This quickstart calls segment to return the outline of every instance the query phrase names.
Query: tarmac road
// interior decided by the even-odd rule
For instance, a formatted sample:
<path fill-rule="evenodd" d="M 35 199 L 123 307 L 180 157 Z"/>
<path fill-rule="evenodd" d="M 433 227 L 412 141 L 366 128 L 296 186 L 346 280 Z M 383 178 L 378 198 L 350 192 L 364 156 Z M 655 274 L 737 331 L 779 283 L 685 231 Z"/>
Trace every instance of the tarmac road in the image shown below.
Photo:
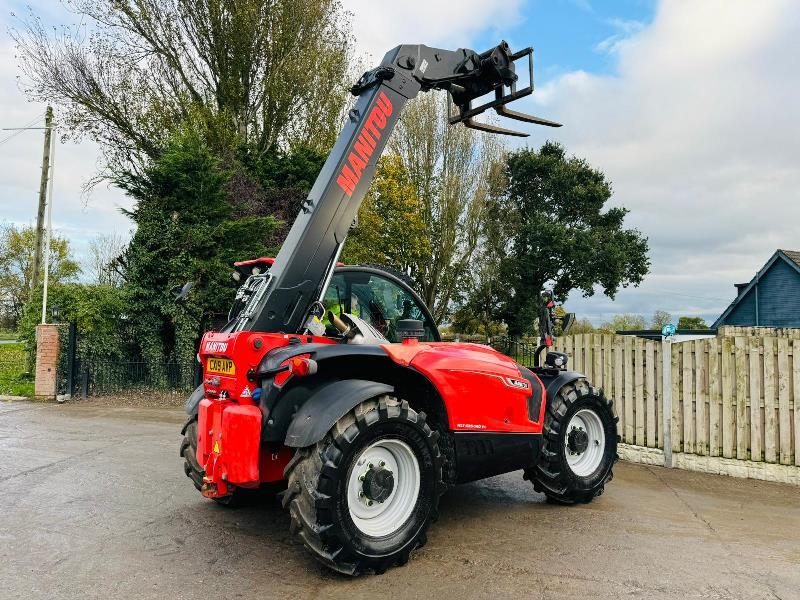
<path fill-rule="evenodd" d="M 729 598 L 800 599 L 800 488 L 619 463 L 615 478 L 604 495 L 591 504 L 569 508 L 548 505 L 517 473 L 455 488 L 442 499 L 440 520 L 431 529 L 427 546 L 414 554 L 408 566 L 379 575 L 350 580 L 318 565 L 288 533 L 288 517 L 276 502 L 245 509 L 226 509 L 202 498 L 183 474 L 178 452 L 178 429 L 184 415 L 178 410 L 0 402 L 0 598 L 226 598 L 434 598 L 447 600 L 473 598 Z"/>

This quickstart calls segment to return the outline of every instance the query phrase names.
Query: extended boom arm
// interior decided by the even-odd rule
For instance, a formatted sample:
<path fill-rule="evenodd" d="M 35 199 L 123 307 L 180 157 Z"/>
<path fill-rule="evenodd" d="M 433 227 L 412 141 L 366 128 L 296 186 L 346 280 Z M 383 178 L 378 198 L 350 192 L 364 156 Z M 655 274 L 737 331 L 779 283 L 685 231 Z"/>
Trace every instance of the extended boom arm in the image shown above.
<path fill-rule="evenodd" d="M 508 103 L 533 92 L 532 48 L 512 54 L 506 41 L 497 46 L 480 54 L 468 49 L 452 51 L 436 49 L 421 45 L 401 45 L 388 52 L 379 67 L 365 73 L 351 90 L 358 100 L 306 200 L 269 272 L 268 280 L 252 298 L 233 326 L 234 330 L 296 333 L 304 329 L 313 305 L 323 294 L 349 230 L 374 175 L 376 164 L 406 103 L 420 92 L 435 89 L 446 90 L 459 112 L 449 118 L 451 124 L 462 122 L 468 127 L 494 133 L 522 136 L 526 134 L 475 121 L 473 117 L 491 108 L 501 115 L 526 122 L 550 126 L 560 124 L 506 109 Z M 518 90 L 514 61 L 527 57 L 530 80 L 528 87 Z M 475 107 L 471 103 L 482 96 L 493 93 L 495 99 Z"/>

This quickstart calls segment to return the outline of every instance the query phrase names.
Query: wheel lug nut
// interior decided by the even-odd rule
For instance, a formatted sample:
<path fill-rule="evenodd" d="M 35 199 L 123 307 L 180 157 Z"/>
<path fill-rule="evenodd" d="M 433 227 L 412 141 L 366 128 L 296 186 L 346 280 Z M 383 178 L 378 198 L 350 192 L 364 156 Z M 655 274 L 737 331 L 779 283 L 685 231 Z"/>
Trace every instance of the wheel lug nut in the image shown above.
<path fill-rule="evenodd" d="M 383 467 L 385 466 L 385 462 L 384 461 L 380 461 L 380 466 Z"/>

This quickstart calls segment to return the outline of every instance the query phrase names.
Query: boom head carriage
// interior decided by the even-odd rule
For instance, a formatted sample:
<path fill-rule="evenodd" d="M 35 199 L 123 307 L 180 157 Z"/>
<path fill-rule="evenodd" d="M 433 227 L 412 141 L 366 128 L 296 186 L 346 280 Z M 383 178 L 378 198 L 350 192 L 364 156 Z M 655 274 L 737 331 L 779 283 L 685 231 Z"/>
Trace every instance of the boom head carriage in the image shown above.
<path fill-rule="evenodd" d="M 508 109 L 507 104 L 533 93 L 533 49 L 529 47 L 517 52 L 512 52 L 507 42 L 503 41 L 498 45 L 481 53 L 468 49 L 459 49 L 455 51 L 440 50 L 422 45 L 402 45 L 388 53 L 379 67 L 365 73 L 352 90 L 356 96 L 379 80 L 388 80 L 393 78 L 398 69 L 409 72 L 420 85 L 420 92 L 436 89 L 447 91 L 457 112 L 449 117 L 450 124 L 463 123 L 468 127 L 492 133 L 526 137 L 530 134 L 508 129 L 491 124 L 476 122 L 473 118 L 491 108 L 498 114 L 511 119 L 552 127 L 561 127 L 559 123 Z M 516 72 L 516 62 L 527 58 L 528 85 L 518 89 L 519 76 Z M 494 94 L 494 98 L 476 106 L 472 105 L 473 101 L 490 94 Z"/>

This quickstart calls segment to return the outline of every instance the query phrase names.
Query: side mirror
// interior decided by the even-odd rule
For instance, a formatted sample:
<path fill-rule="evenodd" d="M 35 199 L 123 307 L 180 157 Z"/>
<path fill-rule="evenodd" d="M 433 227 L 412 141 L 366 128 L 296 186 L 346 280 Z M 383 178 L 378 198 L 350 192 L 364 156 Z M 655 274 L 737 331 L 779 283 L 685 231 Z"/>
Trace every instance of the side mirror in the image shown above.
<path fill-rule="evenodd" d="M 540 345 L 548 347 L 552 345 L 552 340 L 554 320 L 554 312 L 555 304 L 552 291 L 547 289 L 542 295 L 542 306 L 539 319 L 539 323 Z"/>

